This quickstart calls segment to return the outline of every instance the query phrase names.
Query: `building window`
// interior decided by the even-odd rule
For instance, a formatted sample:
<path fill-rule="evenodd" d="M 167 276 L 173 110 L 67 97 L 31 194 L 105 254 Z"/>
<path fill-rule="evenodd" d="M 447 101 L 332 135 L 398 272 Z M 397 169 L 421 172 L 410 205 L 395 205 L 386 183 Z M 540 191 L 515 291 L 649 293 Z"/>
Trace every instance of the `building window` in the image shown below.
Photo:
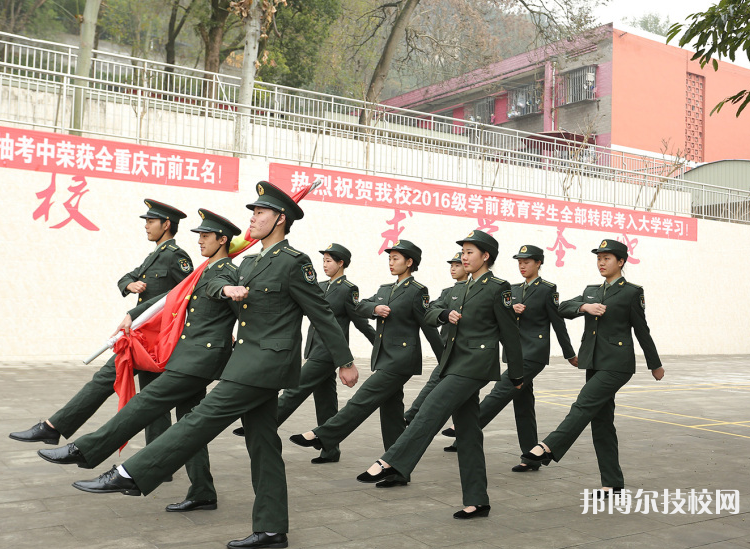
<path fill-rule="evenodd" d="M 509 119 L 512 118 L 541 112 L 542 96 L 541 86 L 536 83 L 532 83 L 527 85 L 509 90 L 508 95 L 508 107 L 507 114 Z"/>
<path fill-rule="evenodd" d="M 687 160 L 695 162 L 703 162 L 704 156 L 704 109 L 705 105 L 704 97 L 705 77 L 701 75 L 691 73 L 687 73 L 686 84 L 685 148 L 684 156 Z"/>
<path fill-rule="evenodd" d="M 591 65 L 579 68 L 560 75 L 556 92 L 556 105 L 560 106 L 583 101 L 595 99 L 596 79 L 596 66 Z"/>
<path fill-rule="evenodd" d="M 475 119 L 475 121 L 479 123 L 490 124 L 494 123 L 495 97 L 488 97 L 476 102 L 473 107 Z"/>

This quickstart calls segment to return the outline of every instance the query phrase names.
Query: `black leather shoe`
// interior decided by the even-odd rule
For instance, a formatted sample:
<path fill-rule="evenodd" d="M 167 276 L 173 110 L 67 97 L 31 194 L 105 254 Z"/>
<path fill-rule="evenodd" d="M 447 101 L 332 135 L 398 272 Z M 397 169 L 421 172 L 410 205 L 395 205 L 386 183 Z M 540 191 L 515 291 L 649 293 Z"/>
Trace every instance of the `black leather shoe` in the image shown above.
<path fill-rule="evenodd" d="M 543 455 L 536 455 L 530 452 L 523 453 L 521 457 L 527 460 L 537 462 L 543 465 L 548 466 L 554 456 L 550 452 L 544 451 L 544 447 L 538 444 L 538 446 L 543 449 Z"/>
<path fill-rule="evenodd" d="M 317 435 L 313 440 L 308 440 L 301 434 L 296 434 L 291 436 L 289 440 L 294 443 L 300 446 L 305 447 L 312 447 L 318 450 L 322 449 L 322 445 Z"/>
<path fill-rule="evenodd" d="M 28 442 L 43 442 L 46 444 L 55 445 L 59 443 L 60 433 L 55 429 L 51 427 L 44 421 L 40 421 L 39 423 L 24 431 L 10 433 L 9 438 L 19 441 Z"/>
<path fill-rule="evenodd" d="M 135 483 L 133 479 L 129 479 L 122 476 L 117 472 L 117 466 L 113 466 L 112 469 L 104 473 L 95 479 L 89 480 L 77 481 L 73 483 L 73 487 L 86 492 L 93 493 L 121 493 L 125 495 L 136 496 L 140 496 L 141 492 Z"/>
<path fill-rule="evenodd" d="M 453 517 L 457 519 L 470 519 L 482 517 L 487 517 L 491 508 L 491 505 L 476 505 L 473 512 L 467 512 L 463 510 L 454 513 Z"/>
<path fill-rule="evenodd" d="M 87 463 L 83 455 L 74 443 L 69 443 L 65 446 L 49 450 L 44 449 L 38 450 L 37 454 L 43 459 L 49 462 L 59 464 L 78 464 L 79 467 L 88 468 Z"/>
<path fill-rule="evenodd" d="M 213 510 L 217 509 L 217 500 L 204 500 L 200 501 L 184 500 L 183 502 L 170 504 L 164 509 L 168 512 L 185 512 L 197 510 Z"/>
<path fill-rule="evenodd" d="M 237 436 L 242 437 L 243 437 L 244 439 L 245 433 L 244 427 L 240 427 L 233 430 L 232 433 Z"/>
<path fill-rule="evenodd" d="M 375 484 L 376 488 L 390 488 L 398 486 L 407 486 L 409 482 L 400 478 L 388 478 Z"/>
<path fill-rule="evenodd" d="M 455 453 L 457 452 L 457 447 L 452 445 L 450 446 L 444 447 L 444 452 Z"/>
<path fill-rule="evenodd" d="M 264 532 L 256 532 L 244 539 L 231 541 L 226 545 L 230 549 L 257 548 L 284 548 L 288 547 L 288 539 L 286 533 L 278 533 L 272 536 L 270 536 Z"/>
<path fill-rule="evenodd" d="M 512 472 L 519 472 L 523 473 L 524 472 L 537 471 L 540 469 L 540 465 L 538 464 L 531 465 L 522 463 L 511 468 Z"/>
<path fill-rule="evenodd" d="M 335 463 L 339 462 L 339 458 L 316 457 L 311 459 L 311 463 L 314 464 Z"/>
<path fill-rule="evenodd" d="M 441 430 L 441 434 L 447 437 L 456 437 L 455 430 L 454 428 L 447 428 L 442 431 Z"/>
<path fill-rule="evenodd" d="M 373 475 L 370 474 L 366 471 L 355 478 L 360 482 L 367 483 L 376 483 L 389 477 L 397 475 L 399 473 L 392 467 L 384 467 L 382 462 L 379 460 L 377 460 L 377 464 L 382 468 L 377 474 Z"/>

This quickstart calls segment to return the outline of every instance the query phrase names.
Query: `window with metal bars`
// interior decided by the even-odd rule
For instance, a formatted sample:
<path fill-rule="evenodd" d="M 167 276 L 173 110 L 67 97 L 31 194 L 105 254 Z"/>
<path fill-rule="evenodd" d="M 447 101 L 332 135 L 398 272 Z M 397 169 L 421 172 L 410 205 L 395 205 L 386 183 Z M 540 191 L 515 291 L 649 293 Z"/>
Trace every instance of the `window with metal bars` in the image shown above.
<path fill-rule="evenodd" d="M 555 105 L 560 106 L 570 104 L 582 101 L 595 99 L 596 81 L 596 66 L 592 65 L 576 69 L 560 75 L 557 85 Z"/>
<path fill-rule="evenodd" d="M 541 86 L 537 83 L 533 83 L 509 90 L 508 95 L 508 104 L 507 113 L 509 119 L 520 116 L 541 112 L 542 106 L 542 93 Z"/>

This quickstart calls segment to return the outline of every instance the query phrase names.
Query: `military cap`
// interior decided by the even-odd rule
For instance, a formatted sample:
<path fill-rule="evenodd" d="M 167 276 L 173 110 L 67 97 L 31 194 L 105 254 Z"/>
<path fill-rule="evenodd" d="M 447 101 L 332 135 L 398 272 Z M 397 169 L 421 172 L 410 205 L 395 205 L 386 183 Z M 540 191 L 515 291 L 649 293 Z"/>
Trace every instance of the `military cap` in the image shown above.
<path fill-rule="evenodd" d="M 452 258 L 447 261 L 449 264 L 456 263 L 462 263 L 462 258 L 461 260 L 462 252 L 458 251 Z"/>
<path fill-rule="evenodd" d="M 330 243 L 327 248 L 323 250 L 319 250 L 320 254 L 324 254 L 328 253 L 344 261 L 348 265 L 351 260 L 351 252 L 345 247 L 339 244 L 335 243 Z"/>
<path fill-rule="evenodd" d="M 204 233 L 212 232 L 227 236 L 231 240 L 233 236 L 239 235 L 242 231 L 227 219 L 206 209 L 199 209 L 198 212 L 202 219 L 200 226 L 190 230 L 191 232 L 200 233 Z"/>
<path fill-rule="evenodd" d="M 490 258 L 494 261 L 498 254 L 498 243 L 496 239 L 484 231 L 478 230 L 473 230 L 464 239 L 457 241 L 457 244 L 462 245 L 465 243 L 473 243 L 490 254 Z"/>
<path fill-rule="evenodd" d="M 592 253 L 598 254 L 599 253 L 611 253 L 618 257 L 627 261 L 628 257 L 628 249 L 626 245 L 614 239 L 609 240 L 603 240 L 600 244 L 598 248 L 592 250 Z"/>
<path fill-rule="evenodd" d="M 412 259 L 415 265 L 420 265 L 422 251 L 418 246 L 407 240 L 397 240 L 390 248 L 384 249 L 388 253 L 394 251 L 398 252 L 408 258 Z"/>
<path fill-rule="evenodd" d="M 144 202 L 148 208 L 148 212 L 138 217 L 145 219 L 155 219 L 170 220 L 178 223 L 180 219 L 187 217 L 187 215 L 181 211 L 164 203 L 149 199 L 145 199 Z"/>
<path fill-rule="evenodd" d="M 531 245 L 522 245 L 517 254 L 513 256 L 513 259 L 521 259 L 530 258 L 544 262 L 544 253 L 542 249 L 538 247 Z"/>
<path fill-rule="evenodd" d="M 283 191 L 274 185 L 266 181 L 261 181 L 257 183 L 256 188 L 258 195 L 258 199 L 254 202 L 245 206 L 252 211 L 256 207 L 263 207 L 272 209 L 280 213 L 284 213 L 289 220 L 303 219 L 304 213 L 294 200 Z"/>

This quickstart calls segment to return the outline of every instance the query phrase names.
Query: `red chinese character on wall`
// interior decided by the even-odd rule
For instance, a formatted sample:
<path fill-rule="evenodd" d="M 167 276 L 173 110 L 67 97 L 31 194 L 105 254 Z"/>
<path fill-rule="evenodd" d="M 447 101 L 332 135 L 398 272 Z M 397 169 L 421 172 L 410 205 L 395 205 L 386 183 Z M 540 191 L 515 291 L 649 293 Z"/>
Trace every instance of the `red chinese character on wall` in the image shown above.
<path fill-rule="evenodd" d="M 78 185 L 70 185 L 67 190 L 73 194 L 62 204 L 68 213 L 68 217 L 59 223 L 50 227 L 53 229 L 59 229 L 67 225 L 72 221 L 76 221 L 80 226 L 90 231 L 98 231 L 99 228 L 78 210 L 82 196 L 90 191 L 86 187 L 87 183 L 84 176 L 74 176 L 73 181 L 78 182 Z M 51 207 L 54 203 L 52 198 L 56 190 L 56 174 L 52 174 L 51 184 L 44 190 L 36 193 L 37 198 L 44 199 L 41 205 L 34 211 L 33 216 L 34 220 L 44 216 L 45 221 L 48 221 Z"/>
<path fill-rule="evenodd" d="M 618 238 L 617 240 L 627 245 L 628 251 L 628 263 L 634 265 L 640 263 L 640 260 L 633 256 L 635 247 L 638 245 L 638 239 L 636 238 L 631 239 L 624 233 L 622 239 Z"/>
<path fill-rule="evenodd" d="M 490 235 L 494 233 L 499 229 L 495 224 L 497 222 L 491 219 L 482 218 L 478 218 L 479 225 L 476 230 L 480 230 L 485 232 Z"/>
<path fill-rule="evenodd" d="M 385 222 L 393 227 L 380 234 L 384 239 L 378 254 L 382 254 L 387 249 L 400 239 L 400 235 L 404 229 L 404 227 L 399 227 L 399 223 L 404 220 L 407 216 L 413 216 L 412 212 L 404 212 L 400 210 L 394 210 L 394 215 L 392 219 Z"/>
<path fill-rule="evenodd" d="M 548 247 L 547 250 L 554 251 L 557 257 L 555 265 L 558 267 L 564 266 L 564 258 L 566 254 L 566 249 L 576 249 L 576 247 L 568 242 L 563 235 L 564 227 L 558 227 L 556 240 L 552 247 Z"/>

